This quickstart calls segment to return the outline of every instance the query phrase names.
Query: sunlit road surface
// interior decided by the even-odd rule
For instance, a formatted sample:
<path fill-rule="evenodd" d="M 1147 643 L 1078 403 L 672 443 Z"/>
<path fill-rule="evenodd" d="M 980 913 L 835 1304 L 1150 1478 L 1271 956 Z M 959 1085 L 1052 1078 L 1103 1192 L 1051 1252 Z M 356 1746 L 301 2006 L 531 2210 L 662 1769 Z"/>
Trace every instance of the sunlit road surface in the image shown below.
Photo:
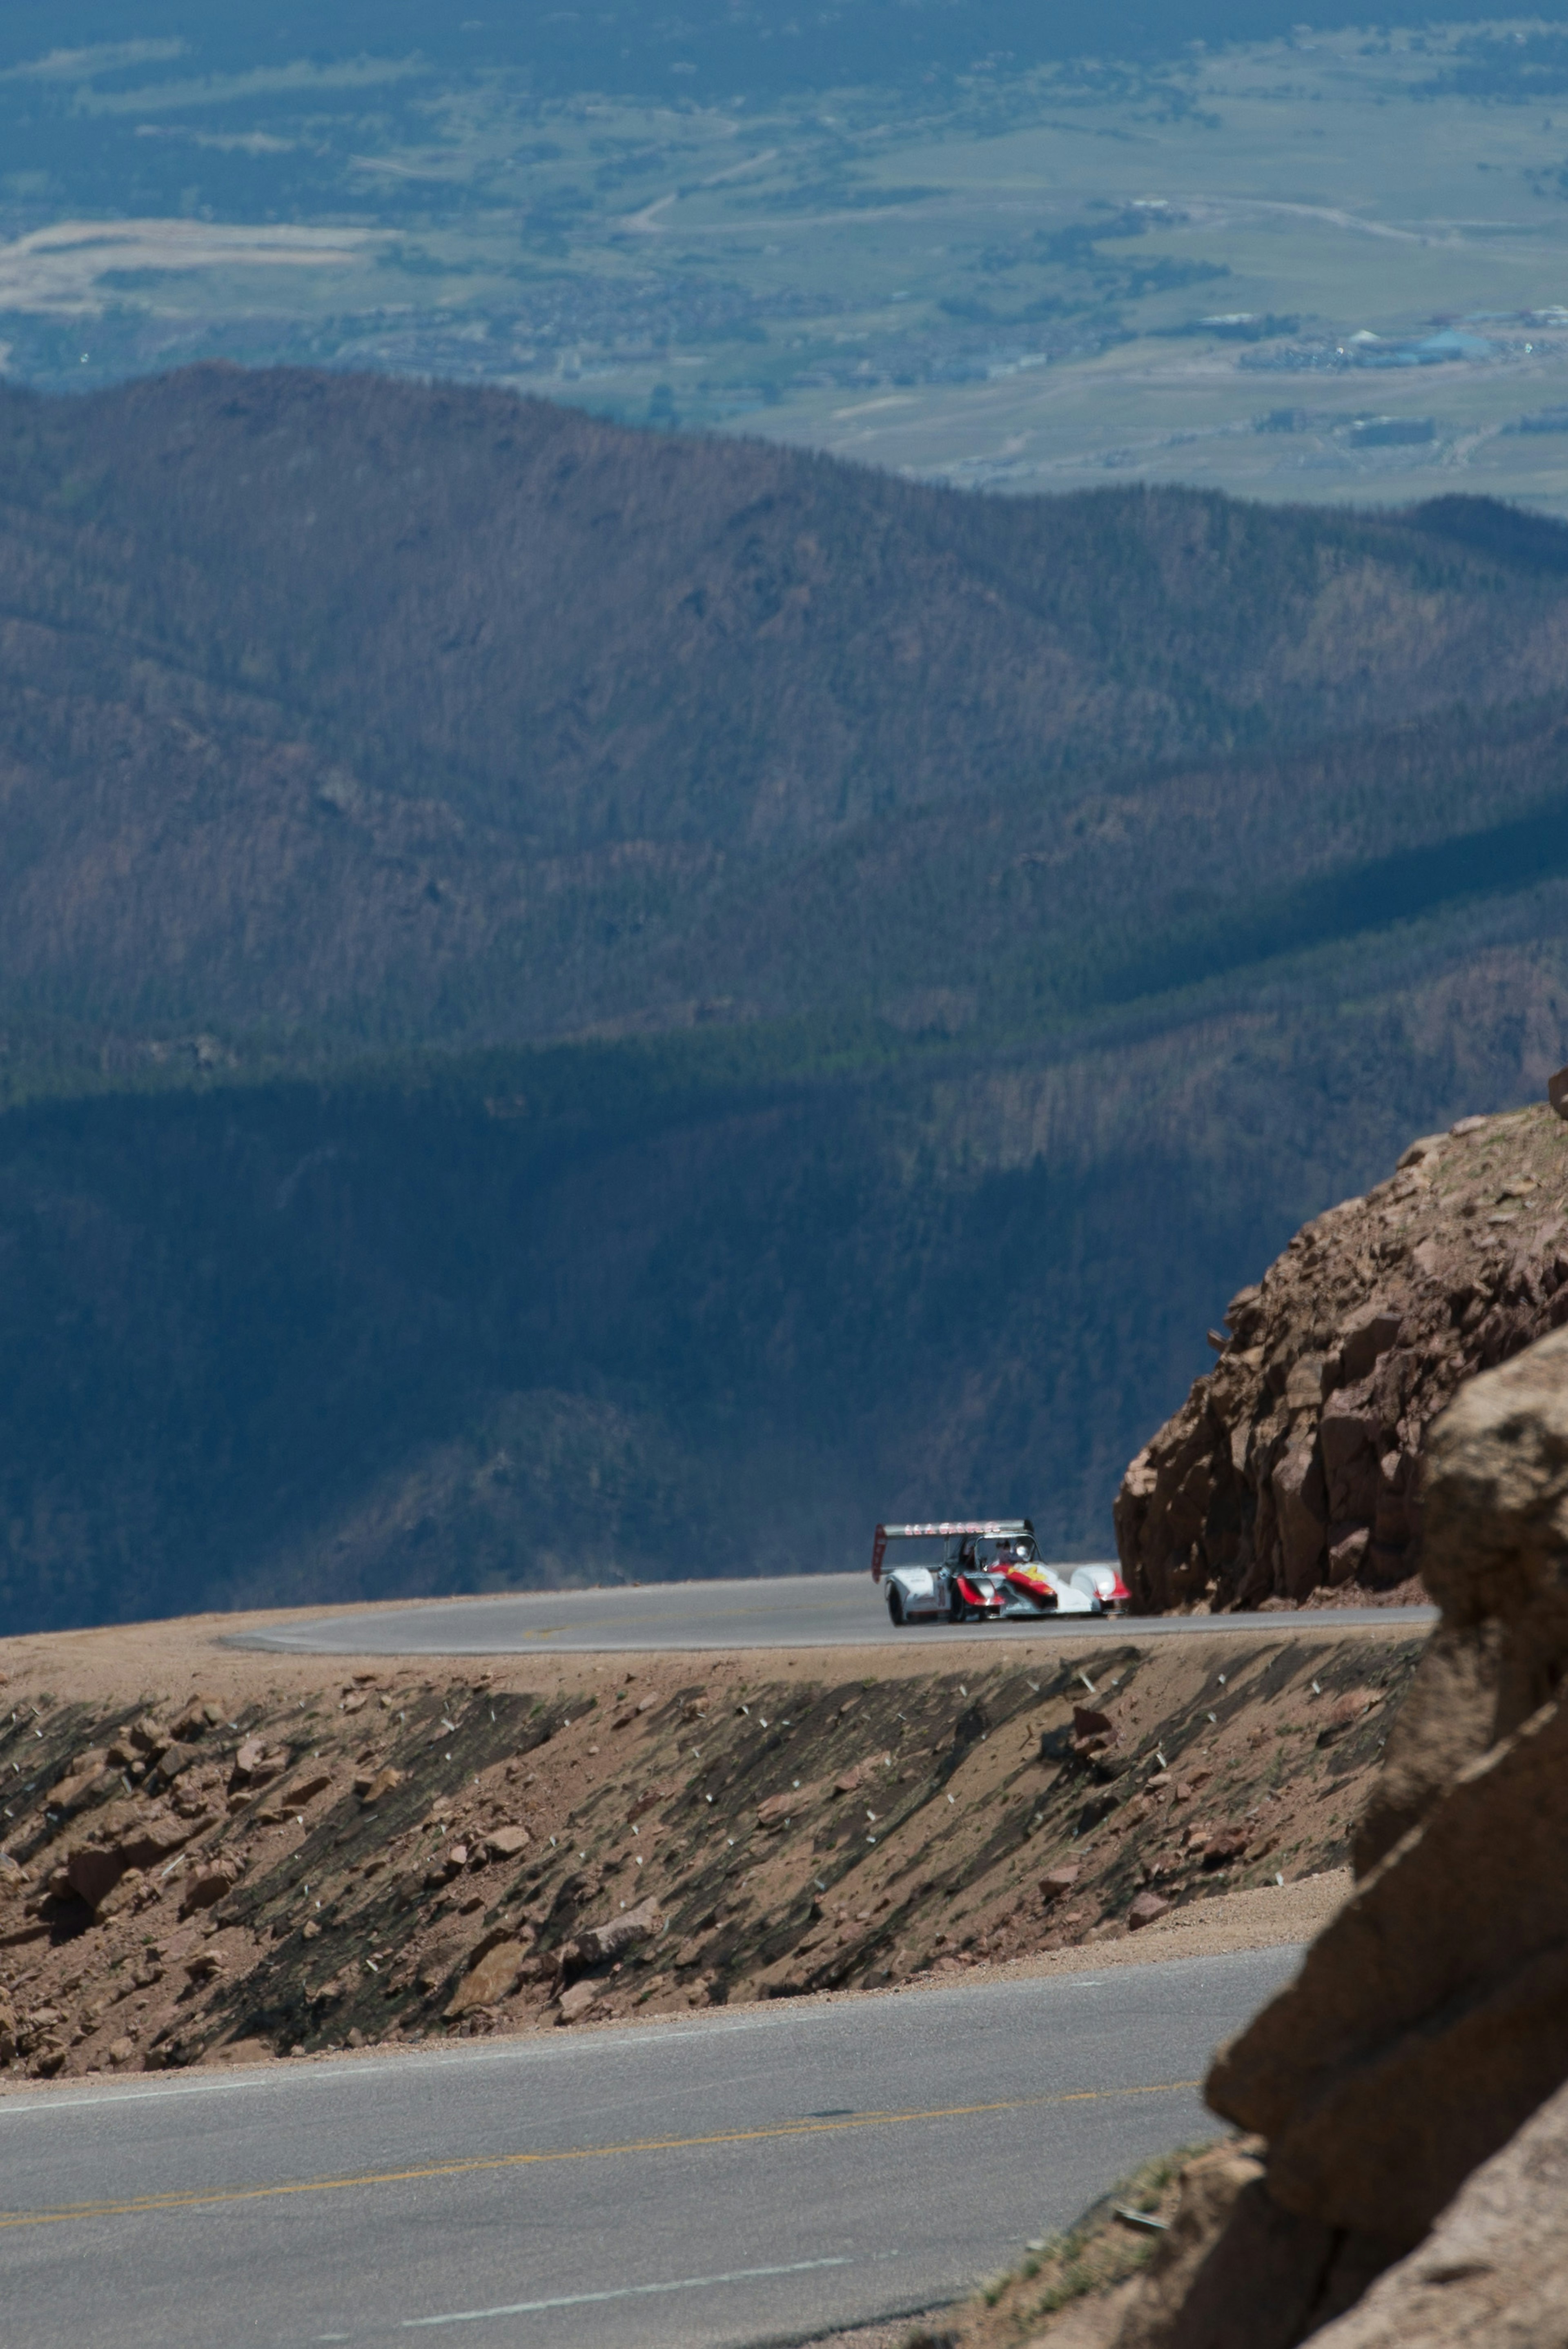
<path fill-rule="evenodd" d="M 894 1628 L 867 1572 L 523 1594 L 369 1609 L 237 1635 L 232 1644 L 251 1649 L 341 1655 L 497 1655 L 550 1649 L 558 1652 L 659 1651 L 892 1644 L 916 1654 L 936 1653 L 959 1639 L 992 1645 L 1126 1636 L 1137 1638 L 1201 1636 L 1279 1637 L 1289 1626 L 1332 1637 L 1354 1628 L 1425 1629 L 1437 1620 L 1433 1608 L 1336 1609 L 1303 1614 L 1119 1619 L 1071 1618 L 1056 1623 L 1019 1619 L 957 1627 L 942 1622 Z"/>
<path fill-rule="evenodd" d="M 350 2059 L 71 2085 L 0 2097 L 0 2333 L 33 2349 L 228 2349 L 228 2344 L 548 2344 L 548 2349 L 673 2349 L 786 2341 L 948 2301 L 1020 2257 L 1028 2240 L 1060 2226 L 1143 2158 L 1220 2132 L 1198 2095 L 1211 2050 L 1293 1972 L 1300 1951 L 1274 1950 L 1037 1980 L 981 1982 L 826 2003 L 777 2002 L 672 2023 L 492 2040 Z"/>

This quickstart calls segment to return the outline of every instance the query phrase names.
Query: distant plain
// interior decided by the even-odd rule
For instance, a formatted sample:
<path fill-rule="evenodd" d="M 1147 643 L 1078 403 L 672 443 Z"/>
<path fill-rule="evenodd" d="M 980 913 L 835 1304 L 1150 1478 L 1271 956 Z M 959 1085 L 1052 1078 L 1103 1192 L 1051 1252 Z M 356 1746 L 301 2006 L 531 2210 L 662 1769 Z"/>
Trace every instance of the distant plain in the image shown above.
<path fill-rule="evenodd" d="M 779 437 L 930 479 L 1023 492 L 1137 479 L 1186 481 L 1272 498 L 1398 501 L 1463 487 L 1568 509 L 1568 36 L 1528 19 L 1386 33 L 1348 29 L 1135 61 L 1031 66 L 1002 54 L 946 72 L 826 92 L 786 86 L 716 99 L 680 55 L 661 68 L 670 98 L 554 88 L 515 61 L 468 66 L 413 51 L 218 66 L 179 39 L 99 44 L 13 64 L 0 75 L 0 350 L 15 379 L 84 387 L 199 357 L 367 367 L 536 389 L 625 420 Z M 1406 348 L 1458 331 L 1449 354 Z"/>

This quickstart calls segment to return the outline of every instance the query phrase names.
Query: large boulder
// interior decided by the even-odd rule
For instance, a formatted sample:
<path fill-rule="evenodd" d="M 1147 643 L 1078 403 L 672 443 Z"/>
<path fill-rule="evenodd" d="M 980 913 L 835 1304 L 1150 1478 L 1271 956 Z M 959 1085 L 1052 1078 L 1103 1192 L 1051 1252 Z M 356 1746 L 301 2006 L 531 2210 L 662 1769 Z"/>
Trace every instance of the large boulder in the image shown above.
<path fill-rule="evenodd" d="M 1554 1695 L 1568 1660 L 1568 1331 L 1549 1337 L 1504 1366 L 1469 1383 L 1433 1429 L 1423 1464 L 1428 1523 L 1423 1577 L 1442 1614 L 1405 1701 L 1355 1847 L 1358 1870 L 1365 1871 L 1416 1822 L 1439 1790 Z"/>
<path fill-rule="evenodd" d="M 95 1909 L 112 1892 L 129 1868 L 147 1872 L 159 1869 L 194 1836 L 201 1821 L 181 1820 L 164 1808 L 130 1802 L 113 1806 L 99 1814 L 88 1838 L 71 1845 L 62 1863 L 71 1889 Z"/>
<path fill-rule="evenodd" d="M 487 1937 L 447 2006 L 447 2020 L 458 2019 L 477 2009 L 491 2006 L 507 1998 L 518 1986 L 526 1952 L 524 1942 L 510 1936 Z"/>
<path fill-rule="evenodd" d="M 657 1938 L 663 1931 L 665 1921 L 656 1899 L 651 1896 L 635 1907 L 622 1910 L 604 1924 L 589 1929 L 564 1945 L 558 1953 L 560 1971 L 564 1979 L 614 1962 Z"/>
<path fill-rule="evenodd" d="M 1138 1611 L 1299 1604 L 1418 1590 L 1428 1550 L 1421 1454 L 1425 1431 L 1469 1378 L 1512 1357 L 1568 1319 L 1568 1230 L 1560 1206 L 1568 1172 L 1568 1128 L 1544 1106 L 1490 1119 L 1465 1119 L 1449 1133 L 1412 1143 L 1391 1179 L 1308 1223 L 1262 1278 L 1231 1300 L 1214 1366 L 1128 1467 L 1115 1509 L 1122 1570 Z"/>

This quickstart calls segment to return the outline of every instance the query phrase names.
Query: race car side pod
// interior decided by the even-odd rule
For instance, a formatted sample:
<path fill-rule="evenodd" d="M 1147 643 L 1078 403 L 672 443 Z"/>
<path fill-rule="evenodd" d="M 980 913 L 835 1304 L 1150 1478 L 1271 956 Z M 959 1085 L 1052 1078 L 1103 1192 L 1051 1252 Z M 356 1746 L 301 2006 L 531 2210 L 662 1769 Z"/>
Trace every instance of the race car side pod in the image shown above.
<path fill-rule="evenodd" d="M 885 1526 L 879 1523 L 875 1529 L 874 1546 L 871 1572 L 874 1584 L 879 1584 L 887 1543 Z"/>
<path fill-rule="evenodd" d="M 998 1609 L 1002 1602 L 994 1595 L 988 1596 L 976 1588 L 961 1573 L 955 1578 L 957 1590 L 965 1605 L 985 1611 Z"/>
<path fill-rule="evenodd" d="M 1047 1609 L 1056 1609 L 1059 1603 L 1057 1593 L 1048 1586 L 1044 1588 L 1029 1578 L 1027 1573 L 1010 1572 L 1004 1578 L 1010 1587 Z"/>

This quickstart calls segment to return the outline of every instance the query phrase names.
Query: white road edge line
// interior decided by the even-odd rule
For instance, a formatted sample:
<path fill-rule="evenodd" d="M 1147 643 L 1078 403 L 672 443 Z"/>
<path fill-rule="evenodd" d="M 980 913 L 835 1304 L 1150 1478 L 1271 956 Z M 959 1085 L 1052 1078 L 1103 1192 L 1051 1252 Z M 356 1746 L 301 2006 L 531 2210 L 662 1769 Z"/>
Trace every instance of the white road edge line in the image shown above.
<path fill-rule="evenodd" d="M 632 2027 L 597 2040 L 558 2042 L 535 2030 L 484 2045 L 442 2043 L 402 2049 L 389 2060 L 323 2059 L 297 2068 L 214 2071 L 197 2077 L 187 2075 L 154 2088 L 116 2085 L 84 2094 L 67 2082 L 53 2093 L 26 2098 L 0 2096 L 0 2129 L 8 2120 L 202 2095 L 238 2093 L 272 2093 L 311 2085 L 334 2087 L 404 2079 L 418 2072 L 527 2060 L 553 2064 L 590 2054 L 611 2055 L 628 2047 L 661 2052 L 686 2039 L 726 2037 L 753 2031 L 786 2028 L 800 2018 L 789 2014 L 787 2002 L 779 2002 L 779 2012 L 673 2014 L 659 2023 Z M 936 1985 L 937 1994 L 958 1997 L 961 1991 Z M 990 1989 L 1010 1989 L 1014 1985 L 999 1983 Z"/>
<path fill-rule="evenodd" d="M 683 2043 L 789 2029 L 804 2020 L 789 2000 L 757 2007 L 671 2015 L 656 2023 L 629 2025 L 594 2040 L 558 2039 L 541 2031 L 523 2032 L 487 2042 L 437 2043 L 401 2049 L 389 2058 L 352 2057 L 320 2059 L 296 2068 L 289 2064 L 167 2076 L 167 2085 L 140 2088 L 132 2080 L 87 2091 L 70 2081 L 41 2094 L 0 2095 L 0 2127 L 29 2117 L 61 2117 L 88 2110 L 220 2095 L 279 2093 L 309 2085 L 334 2090 L 401 2082 L 419 2073 L 485 2067 L 530 2061 L 552 2065 L 597 2056 L 610 2059 L 629 2048 L 666 2054 Z M 1066 1973 L 1021 1977 L 979 1984 L 906 1982 L 894 1994 L 948 2003 L 973 2001 L 977 1987 L 990 1996 L 1034 1997 L 1058 1983 L 1067 1990 L 1106 1987 L 1106 1978 Z M 859 2013 L 857 2001 L 888 1993 L 841 1992 L 832 2006 L 814 2008 L 814 2018 L 846 2018 L 834 2027 L 852 2027 Z M 1119 1971 L 1142 1971 L 1145 1964 L 1199 1969 L 1222 1961 L 1221 1955 L 1168 1957 L 1150 1951 L 1147 1959 Z M 1306 1943 L 1277 1943 L 1225 1953 L 1233 1959 L 1272 1959 L 1281 1952 L 1303 1956 Z"/>
<path fill-rule="evenodd" d="M 661 2294 L 754 2280 L 774 2278 L 855 2264 L 853 2256 L 845 2255 L 679 2280 L 446 2313 L 402 2321 L 402 2329 L 420 2329 L 617 2301 L 630 2297 Z M 322 2339 L 337 2339 L 343 2336 L 330 2335 Z"/>

